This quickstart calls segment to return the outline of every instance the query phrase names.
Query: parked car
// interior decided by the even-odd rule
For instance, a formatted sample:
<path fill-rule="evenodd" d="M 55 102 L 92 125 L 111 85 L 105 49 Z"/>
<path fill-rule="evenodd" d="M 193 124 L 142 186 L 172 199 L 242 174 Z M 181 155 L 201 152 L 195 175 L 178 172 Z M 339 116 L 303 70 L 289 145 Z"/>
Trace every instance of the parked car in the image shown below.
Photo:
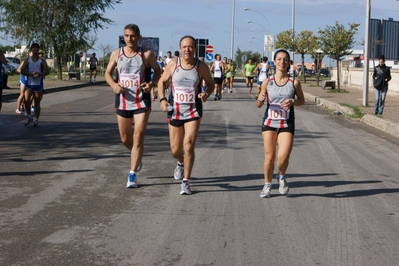
<path fill-rule="evenodd" d="M 2 64 L 2 68 L 1 70 L 3 74 L 11 74 L 15 72 L 16 70 L 16 69 L 13 65 L 9 64 Z"/>
<path fill-rule="evenodd" d="M 309 77 L 314 75 L 314 71 L 310 69 L 305 68 L 305 72 L 304 70 L 305 76 L 308 76 Z"/>
<path fill-rule="evenodd" d="M 319 74 L 320 76 L 329 77 L 329 70 L 325 68 L 323 68 L 319 70 Z"/>
<path fill-rule="evenodd" d="M 7 60 L 9 65 L 11 65 L 15 67 L 15 69 L 19 69 L 18 68 L 21 62 L 20 59 L 12 57 L 6 57 L 6 61 Z"/>

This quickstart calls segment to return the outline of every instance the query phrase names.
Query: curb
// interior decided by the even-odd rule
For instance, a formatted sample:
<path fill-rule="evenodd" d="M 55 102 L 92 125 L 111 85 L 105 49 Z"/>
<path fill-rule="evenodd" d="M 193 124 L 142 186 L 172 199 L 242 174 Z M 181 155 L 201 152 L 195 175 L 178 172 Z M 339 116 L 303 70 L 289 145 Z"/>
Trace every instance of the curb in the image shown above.
<path fill-rule="evenodd" d="M 391 134 L 397 137 L 399 137 L 399 125 L 390 121 L 385 120 L 382 118 L 375 115 L 365 115 L 359 120 L 362 122 L 373 127 Z"/>
<path fill-rule="evenodd" d="M 374 115 L 364 115 L 360 120 L 361 122 L 378 129 L 388 133 L 396 137 L 399 137 L 399 126 L 395 123 Z M 346 114 L 351 115 L 355 115 L 352 109 L 348 107 L 342 106 L 340 104 L 336 103 L 320 98 L 309 93 L 304 92 L 305 99 L 315 103 L 319 106 L 324 106 L 330 109 L 340 111 Z"/>
<path fill-rule="evenodd" d="M 329 109 L 342 112 L 344 114 L 349 115 L 353 115 L 355 114 L 352 108 L 346 107 L 334 102 L 332 102 L 322 98 L 320 98 L 309 93 L 303 92 L 305 97 L 305 99 L 307 99 L 313 102 L 314 102 L 319 106 L 324 106 L 328 108 Z"/>
<path fill-rule="evenodd" d="M 94 84 L 88 83 L 80 83 L 78 84 L 69 85 L 57 87 L 45 88 L 45 90 L 44 94 L 52 93 L 62 91 L 71 89 L 75 89 L 90 86 Z M 15 93 L 12 93 L 3 95 L 3 101 L 8 100 L 14 100 L 18 98 L 20 94 L 19 92 Z M 95 83 L 98 85 L 102 85 L 107 83 L 104 81 L 99 81 Z"/>

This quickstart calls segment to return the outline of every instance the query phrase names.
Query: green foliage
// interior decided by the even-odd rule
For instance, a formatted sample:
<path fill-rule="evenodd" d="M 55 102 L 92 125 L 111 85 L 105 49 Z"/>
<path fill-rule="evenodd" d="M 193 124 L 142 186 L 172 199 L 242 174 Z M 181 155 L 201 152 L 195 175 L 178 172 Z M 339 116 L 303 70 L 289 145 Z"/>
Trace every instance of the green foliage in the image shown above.
<path fill-rule="evenodd" d="M 285 49 L 291 51 L 296 51 L 298 50 L 296 37 L 293 30 L 291 29 L 290 29 L 277 34 L 276 38 L 276 42 L 275 47 L 276 45 L 277 49 Z"/>
<path fill-rule="evenodd" d="M 352 53 L 351 49 L 355 43 L 354 35 L 358 32 L 358 28 L 360 24 L 353 23 L 349 23 L 349 28 L 347 31 L 343 25 L 336 22 L 335 26 L 328 26 L 323 30 L 319 30 L 319 44 L 321 48 L 329 57 L 339 61 L 346 55 L 350 55 Z"/>
<path fill-rule="evenodd" d="M 0 52 L 6 53 L 4 52 L 9 51 L 13 51 L 15 50 L 15 46 L 12 46 L 8 45 L 4 46 L 0 45 Z"/>
<path fill-rule="evenodd" d="M 102 29 L 114 22 L 104 16 L 106 10 L 122 2 L 119 0 L 60 0 L 56 1 L 42 0 L 29 1 L 23 0 L 12 0 L 12 1 L 0 0 L 0 7 L 1 13 L 0 20 L 0 31 L 11 38 L 17 43 L 25 42 L 29 44 L 36 42 L 40 44 L 42 49 L 52 48 L 57 61 L 59 78 L 61 78 L 62 58 L 67 54 L 71 55 L 80 50 L 86 50 L 92 48 L 96 39 L 95 37 L 90 37 L 90 33 L 96 33 L 98 29 Z"/>
<path fill-rule="evenodd" d="M 235 59 L 234 64 L 235 64 L 237 69 L 241 69 L 243 65 L 245 65 L 250 58 L 251 58 L 254 64 L 256 64 L 256 62 L 260 62 L 262 56 L 257 52 L 252 52 L 251 50 L 247 51 L 242 51 L 239 47 L 236 51 Z M 245 55 L 246 55 L 247 59 L 246 62 L 243 62 L 242 60 L 242 56 Z"/>
<path fill-rule="evenodd" d="M 277 36 L 276 47 L 292 51 L 301 54 L 301 62 L 304 67 L 304 58 L 306 54 L 312 54 L 318 48 L 317 37 L 310 31 L 305 30 L 300 32 L 299 34 L 295 35 L 295 33 L 292 29 L 279 33 Z M 302 74 L 303 82 L 306 82 L 306 76 Z"/>
<path fill-rule="evenodd" d="M 364 114 L 360 109 L 359 107 L 344 103 L 339 103 L 340 105 L 348 107 L 352 109 L 353 109 L 354 114 L 349 117 L 357 118 L 361 118 L 365 115 Z"/>
<path fill-rule="evenodd" d="M 351 50 L 355 42 L 354 36 L 358 32 L 358 28 L 360 24 L 353 23 L 349 23 L 349 28 L 347 31 L 343 25 L 336 22 L 335 26 L 328 26 L 323 30 L 319 30 L 319 43 L 321 50 L 331 58 L 337 60 L 337 80 L 338 90 L 340 90 L 340 62 L 345 55 L 349 55 L 353 52 Z"/>

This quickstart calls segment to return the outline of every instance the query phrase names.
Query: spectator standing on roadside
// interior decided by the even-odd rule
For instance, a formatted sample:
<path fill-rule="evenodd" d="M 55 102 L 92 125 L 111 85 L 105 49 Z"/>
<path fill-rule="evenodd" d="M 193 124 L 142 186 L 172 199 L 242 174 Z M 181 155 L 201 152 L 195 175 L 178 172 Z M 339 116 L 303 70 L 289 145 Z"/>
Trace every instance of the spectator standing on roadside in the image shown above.
<path fill-rule="evenodd" d="M 91 57 L 89 58 L 90 72 L 90 81 L 91 83 L 95 83 L 96 81 L 97 70 L 98 60 L 96 56 L 96 53 L 93 53 Z"/>
<path fill-rule="evenodd" d="M 385 56 L 380 54 L 379 59 L 379 63 L 374 69 L 373 76 L 373 80 L 375 96 L 375 114 L 378 115 L 382 115 L 383 113 L 385 102 L 386 96 L 388 89 L 388 83 L 391 79 L 390 68 L 385 65 Z"/>
<path fill-rule="evenodd" d="M 35 117 L 36 118 L 33 124 L 34 127 L 37 127 L 39 123 L 39 119 L 41 112 L 41 99 L 42 101 L 44 87 L 43 82 L 43 77 L 49 74 L 49 69 L 46 61 L 39 56 L 39 52 L 40 48 L 39 44 L 33 43 L 30 48 L 32 54 L 29 58 L 24 61 L 22 65 L 20 74 L 25 75 L 27 79 L 25 88 L 24 103 L 27 114 L 27 119 L 24 125 L 26 126 L 33 121 L 31 111 L 32 95 L 34 95 Z"/>
<path fill-rule="evenodd" d="M 206 101 L 210 93 L 214 92 L 214 84 L 208 66 L 202 61 L 195 57 L 197 48 L 195 39 L 191 36 L 183 36 L 180 41 L 181 56 L 172 60 L 166 67 L 158 83 L 160 102 L 160 109 L 164 112 L 168 112 L 167 117 L 169 131 L 171 154 L 178 161 L 174 173 L 175 180 L 182 180 L 180 194 L 191 194 L 190 180 L 195 158 L 195 144 L 203 112 L 202 103 Z M 168 100 L 165 96 L 165 82 L 171 78 L 172 81 L 171 92 Z M 207 84 L 207 91 L 202 93 L 201 86 L 201 80 L 205 80 Z"/>
<path fill-rule="evenodd" d="M 127 188 L 137 188 L 137 172 L 141 171 L 144 148 L 144 138 L 151 109 L 151 105 L 150 92 L 155 86 L 160 77 L 161 71 L 153 51 L 147 48 L 143 48 L 138 45 L 139 40 L 142 38 L 139 27 L 135 24 L 129 24 L 124 27 L 123 36 L 126 45 L 113 51 L 105 73 L 105 80 L 115 93 L 115 109 L 119 131 L 121 141 L 130 152 L 130 169 L 127 179 Z M 112 76 L 115 69 L 118 73 L 118 80 L 116 83 Z M 150 67 L 154 70 L 153 80 L 150 80 L 151 71 Z M 134 123 L 134 129 L 131 128 Z"/>
<path fill-rule="evenodd" d="M 3 76 L 1 71 L 0 74 L 0 112 L 2 108 L 2 103 L 3 87 Z M 0 69 L 2 69 L 2 64 L 6 64 L 8 63 L 3 53 L 1 51 L 0 53 Z M 0 120 L 0 122 L 0 127 L 2 124 Z"/>
<path fill-rule="evenodd" d="M 296 79 L 291 78 L 288 74 L 290 63 L 290 54 L 285 50 L 278 50 L 274 55 L 274 62 L 276 73 L 271 77 L 263 82 L 261 86 L 261 91 L 255 105 L 259 108 L 263 107 L 265 100 L 267 105 L 262 124 L 262 135 L 264 147 L 264 165 L 263 167 L 265 184 L 259 196 L 263 198 L 271 196 L 271 185 L 274 169 L 275 160 L 277 159 L 276 165 L 278 170 L 279 190 L 280 194 L 285 195 L 290 191 L 285 176 L 289 163 L 289 158 L 293 147 L 295 128 L 295 120 L 294 105 L 299 106 L 305 103 L 304 97 L 300 82 Z M 278 152 L 276 155 L 276 147 L 278 144 Z"/>

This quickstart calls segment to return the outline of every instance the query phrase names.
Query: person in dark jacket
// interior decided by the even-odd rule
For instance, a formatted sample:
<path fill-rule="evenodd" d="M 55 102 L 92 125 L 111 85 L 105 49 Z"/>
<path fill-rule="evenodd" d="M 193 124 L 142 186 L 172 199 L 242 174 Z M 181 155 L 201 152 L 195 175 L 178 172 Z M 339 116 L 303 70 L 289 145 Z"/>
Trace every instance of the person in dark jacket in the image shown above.
<path fill-rule="evenodd" d="M 2 65 L 3 64 L 7 64 L 7 61 L 3 53 L 1 51 L 0 54 L 0 110 L 1 112 L 2 104 L 2 100 L 3 88 L 7 88 L 6 87 L 6 85 L 3 87 L 3 79 L 5 75 L 3 77 L 2 71 L 1 73 Z M 0 121 L 0 126 L 2 125 Z M 6 84 L 8 83 L 4 83 Z"/>
<path fill-rule="evenodd" d="M 373 80 L 375 95 L 375 114 L 378 115 L 382 115 L 384 108 L 384 107 L 386 96 L 388 89 L 388 83 L 391 79 L 390 68 L 385 65 L 385 56 L 380 54 L 379 59 L 379 65 L 375 66 L 373 76 Z"/>

